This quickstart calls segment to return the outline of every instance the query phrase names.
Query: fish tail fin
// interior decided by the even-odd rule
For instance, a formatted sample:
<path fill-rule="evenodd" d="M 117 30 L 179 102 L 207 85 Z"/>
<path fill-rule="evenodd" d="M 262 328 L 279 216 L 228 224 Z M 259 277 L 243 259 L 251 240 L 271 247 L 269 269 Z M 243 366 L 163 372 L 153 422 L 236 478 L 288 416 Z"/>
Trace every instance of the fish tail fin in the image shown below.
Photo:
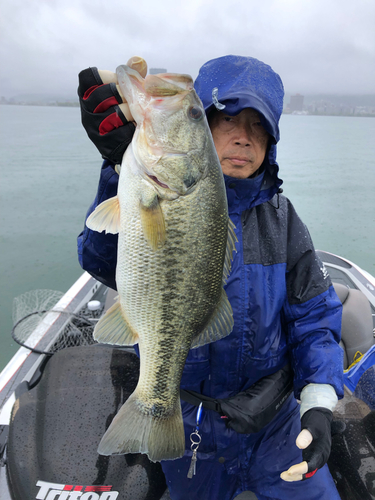
<path fill-rule="evenodd" d="M 139 400 L 135 391 L 128 399 L 121 408 L 99 443 L 98 454 L 105 455 L 135 453 L 146 453 L 151 461 L 155 461 L 174 459 L 181 457 L 185 449 L 185 439 L 180 401 L 179 398 L 170 414 L 159 418 L 143 412 Z"/>

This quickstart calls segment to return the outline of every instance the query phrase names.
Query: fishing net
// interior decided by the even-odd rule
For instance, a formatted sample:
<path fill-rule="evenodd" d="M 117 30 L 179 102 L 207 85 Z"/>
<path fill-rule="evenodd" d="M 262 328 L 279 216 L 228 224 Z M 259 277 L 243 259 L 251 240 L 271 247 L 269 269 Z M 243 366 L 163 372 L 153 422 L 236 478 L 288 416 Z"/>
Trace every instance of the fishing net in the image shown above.
<path fill-rule="evenodd" d="M 77 314 L 66 309 L 58 303 L 64 294 L 58 291 L 40 289 L 27 292 L 13 299 L 13 322 L 12 337 L 18 344 L 38 353 L 50 354 L 67 347 L 83 345 L 90 345 L 96 343 L 93 339 L 93 330 L 101 311 L 92 312 L 85 308 Z M 49 330 L 53 324 L 57 332 L 55 336 L 45 338 L 45 332 Z"/>

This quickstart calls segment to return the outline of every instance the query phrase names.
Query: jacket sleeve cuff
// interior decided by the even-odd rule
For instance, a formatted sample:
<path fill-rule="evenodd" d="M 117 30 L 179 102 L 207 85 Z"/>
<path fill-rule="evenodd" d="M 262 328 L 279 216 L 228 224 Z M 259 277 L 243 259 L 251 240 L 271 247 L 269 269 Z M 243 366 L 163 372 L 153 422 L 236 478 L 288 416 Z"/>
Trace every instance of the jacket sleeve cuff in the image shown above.
<path fill-rule="evenodd" d="M 304 387 L 301 393 L 300 415 L 302 419 L 302 415 L 312 408 L 319 407 L 326 408 L 332 412 L 337 404 L 338 398 L 334 389 L 331 385 L 327 384 L 317 384 L 311 383 Z"/>

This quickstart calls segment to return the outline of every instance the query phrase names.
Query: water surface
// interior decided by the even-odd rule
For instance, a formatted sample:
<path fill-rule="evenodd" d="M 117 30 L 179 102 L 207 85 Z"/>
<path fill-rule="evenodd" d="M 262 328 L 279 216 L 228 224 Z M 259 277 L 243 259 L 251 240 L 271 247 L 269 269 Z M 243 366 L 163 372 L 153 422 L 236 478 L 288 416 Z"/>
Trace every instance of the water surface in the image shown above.
<path fill-rule="evenodd" d="M 101 157 L 89 140 L 80 122 L 79 108 L 23 106 L 4 106 L 0 107 L 0 144 L 1 148 L 0 169 L 0 272 L 2 285 L 0 289 L 0 370 L 18 347 L 10 338 L 12 323 L 11 311 L 13 298 L 27 291 L 41 288 L 66 291 L 81 273 L 76 254 L 76 237 L 83 227 L 85 214 L 95 195 L 100 171 Z M 375 201 L 375 118 L 300 116 L 284 115 L 281 120 L 281 140 L 278 150 L 278 158 L 284 183 L 284 194 L 290 198 L 312 235 L 316 248 L 336 253 L 353 261 L 375 276 Z"/>

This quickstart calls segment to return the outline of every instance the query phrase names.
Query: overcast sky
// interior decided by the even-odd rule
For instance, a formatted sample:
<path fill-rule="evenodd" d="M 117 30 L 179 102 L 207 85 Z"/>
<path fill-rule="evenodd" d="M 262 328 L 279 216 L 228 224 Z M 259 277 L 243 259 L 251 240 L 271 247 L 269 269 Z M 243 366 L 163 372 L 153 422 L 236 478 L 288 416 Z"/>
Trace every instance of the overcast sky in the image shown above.
<path fill-rule="evenodd" d="M 146 59 L 150 67 L 166 68 L 170 72 L 189 73 L 195 78 L 201 65 L 209 59 L 228 54 L 249 55 L 270 64 L 283 80 L 286 91 L 304 93 L 375 94 L 375 0 L 188 0 L 183 2 L 173 0 L 0 0 L 0 95 L 8 98 L 23 93 L 47 93 L 73 97 L 76 92 L 78 71 L 90 66 L 113 70 L 134 55 L 140 55 Z"/>

